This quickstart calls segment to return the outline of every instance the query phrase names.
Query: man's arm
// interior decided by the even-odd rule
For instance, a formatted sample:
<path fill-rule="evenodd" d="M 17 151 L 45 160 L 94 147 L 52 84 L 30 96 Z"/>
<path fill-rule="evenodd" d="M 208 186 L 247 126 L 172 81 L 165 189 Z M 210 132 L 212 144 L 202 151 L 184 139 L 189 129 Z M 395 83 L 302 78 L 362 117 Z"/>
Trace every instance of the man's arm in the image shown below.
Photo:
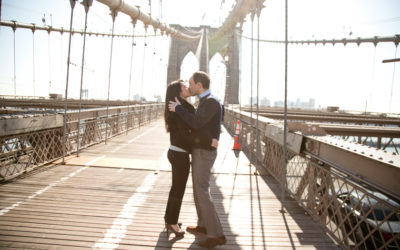
<path fill-rule="evenodd" d="M 203 127 L 216 113 L 218 108 L 218 103 L 213 99 L 212 98 L 205 100 L 202 104 L 201 109 L 200 109 L 195 113 L 197 114 L 193 114 L 185 110 L 182 106 L 183 105 L 178 105 L 175 107 L 175 111 L 191 128 L 198 129 Z"/>

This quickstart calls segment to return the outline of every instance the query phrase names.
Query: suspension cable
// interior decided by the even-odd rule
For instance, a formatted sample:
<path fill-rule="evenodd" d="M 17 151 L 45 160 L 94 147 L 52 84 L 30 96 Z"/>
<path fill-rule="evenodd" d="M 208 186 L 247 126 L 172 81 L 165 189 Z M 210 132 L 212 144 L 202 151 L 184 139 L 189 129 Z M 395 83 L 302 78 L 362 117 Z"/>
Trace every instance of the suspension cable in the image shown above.
<path fill-rule="evenodd" d="M 83 48 L 82 56 L 81 71 L 80 93 L 79 103 L 78 118 L 78 124 L 77 131 L 78 129 L 77 136 L 77 157 L 79 157 L 80 142 L 79 138 L 80 134 L 80 119 L 82 100 L 82 92 L 83 80 L 84 70 L 84 66 L 86 39 L 87 22 L 88 12 L 91 5 L 92 1 L 88 0 L 85 0 L 81 3 L 84 5 L 85 9 L 85 24 L 84 29 Z"/>
<path fill-rule="evenodd" d="M 242 92 L 241 74 L 239 74 L 238 84 L 239 84 L 239 118 L 240 122 L 242 123 L 242 96 L 241 92 Z M 239 52 L 239 58 L 241 58 L 241 52 L 242 54 L 241 47 L 241 43 L 239 40 L 238 44 Z M 242 27 L 243 26 L 243 22 L 241 22 L 240 27 L 239 33 L 243 32 Z M 242 60 L 239 60 L 239 69 L 242 68 Z M 236 36 L 235 41 L 237 38 Z"/>
<path fill-rule="evenodd" d="M 371 88 L 369 94 L 367 92 L 367 97 L 365 103 L 365 114 L 367 111 L 368 101 L 368 97 L 371 98 L 372 96 L 372 90 L 374 82 L 375 72 L 375 66 L 376 62 L 375 64 L 376 56 L 376 47 L 377 47 L 375 44 L 374 49 L 374 54 L 373 58 L 372 71 L 371 82 L 370 86 Z"/>
<path fill-rule="evenodd" d="M 147 27 L 149 26 L 145 25 L 145 31 L 146 33 L 144 37 L 144 46 L 143 55 L 142 72 L 141 87 L 141 91 L 140 95 L 143 96 L 143 87 L 144 79 L 145 63 L 146 54 L 147 42 L 147 35 L 146 37 L 147 31 Z"/>
<path fill-rule="evenodd" d="M 110 92 L 111 74 L 112 64 L 113 46 L 113 42 L 114 36 L 112 35 L 111 38 L 111 42 L 110 57 L 109 70 L 108 89 L 107 103 L 106 122 L 106 126 L 105 141 L 105 145 L 107 142 L 108 131 L 108 127 L 107 123 L 109 118 L 109 106 Z M 112 24 L 112 33 L 113 35 L 114 31 L 115 23 L 115 19 L 117 15 L 118 12 L 115 10 L 111 10 Z"/>
<path fill-rule="evenodd" d="M 394 84 L 395 76 L 396 63 L 393 63 L 393 73 L 392 78 L 391 91 L 390 95 L 389 108 L 389 112 L 391 112 L 392 101 L 393 93 L 393 88 Z M 396 58 L 397 54 L 397 50 L 398 46 L 396 45 L 394 58 Z"/>
<path fill-rule="evenodd" d="M 126 2 L 109 0 L 96 0 L 99 2 L 104 4 L 108 6 L 112 9 L 117 9 L 121 12 L 128 15 L 132 18 L 140 20 L 146 26 L 150 25 L 157 28 L 178 39 L 183 40 L 189 41 L 198 40 L 201 36 L 201 32 L 199 32 L 194 35 L 189 35 L 179 31 L 160 22 L 160 20 L 152 18 L 151 15 L 148 15 L 142 12 L 138 6 L 133 6 Z"/>
<path fill-rule="evenodd" d="M 63 38 L 63 33 L 60 33 L 60 64 L 61 66 L 63 64 L 63 56 L 64 48 L 63 43 L 64 45 Z M 60 65 L 60 67 L 59 70 L 59 80 L 61 86 L 62 84 L 62 69 Z"/>
<path fill-rule="evenodd" d="M 387 42 L 391 42 L 395 43 L 396 47 L 400 42 L 400 35 L 393 35 L 395 36 L 387 37 L 381 37 L 375 36 L 372 38 L 360 38 L 360 37 L 353 39 L 346 39 L 346 38 L 335 40 L 337 39 L 332 39 L 326 40 L 328 39 L 318 40 L 297 40 L 287 41 L 288 44 L 297 44 L 306 45 L 315 44 L 313 45 L 321 44 L 325 45 L 326 44 L 333 44 L 331 45 L 339 44 L 343 44 L 345 45 L 350 43 L 354 43 L 358 45 L 362 44 L 363 43 L 372 43 L 375 45 L 379 43 Z M 287 42 L 280 40 L 271 40 L 259 39 L 260 42 L 273 43 L 281 43 L 285 44 Z M 243 36 L 240 37 L 247 39 L 255 39 L 250 37 L 249 37 L 241 35 Z"/>
<path fill-rule="evenodd" d="M 260 143 L 259 124 L 259 64 L 260 44 L 259 40 L 260 32 L 260 22 L 261 6 L 257 6 L 257 70 L 257 97 L 256 116 L 256 164 L 256 169 L 258 166 L 258 160 L 260 147 Z M 259 3 L 257 0 L 257 4 Z"/>
<path fill-rule="evenodd" d="M 51 25 L 50 28 L 48 32 L 48 61 L 49 77 L 49 95 L 51 92 L 51 84 L 52 86 L 51 79 L 51 48 L 50 35 Z"/>
<path fill-rule="evenodd" d="M 35 35 L 34 37 L 35 33 L 35 29 L 33 27 L 32 32 L 32 56 L 33 60 L 32 58 L 33 66 L 32 76 L 33 84 L 33 94 L 34 98 L 36 96 L 35 93 Z"/>
<path fill-rule="evenodd" d="M 142 104 L 143 92 L 144 77 L 145 67 L 146 50 L 147 44 L 147 35 L 146 37 L 148 25 L 144 25 L 145 30 L 144 43 L 143 57 L 142 66 L 142 77 L 141 82 L 140 99 L 140 104 Z M 142 115 L 143 111 L 142 112 L 142 107 L 140 109 L 139 128 L 141 127 L 142 117 L 143 119 Z"/>
<path fill-rule="evenodd" d="M 62 164 L 65 164 L 66 138 L 66 126 L 67 120 L 66 122 L 67 112 L 67 107 L 68 91 L 69 75 L 70 61 L 71 47 L 72 33 L 70 33 L 69 36 L 68 54 L 67 59 L 67 63 L 66 82 L 65 92 L 64 107 L 64 117 L 63 122 L 64 120 L 63 129 L 63 147 Z M 71 9 L 70 26 L 70 30 L 72 30 L 73 20 L 73 13 L 75 5 L 76 0 L 70 0 Z"/>
<path fill-rule="evenodd" d="M 154 36 L 153 39 L 153 46 L 152 61 L 152 69 L 154 69 L 155 65 L 154 67 L 154 62 L 156 55 L 156 40 Z M 151 77 L 151 82 L 153 83 L 155 82 L 154 75 L 153 73 Z M 157 32 L 156 28 L 154 28 L 154 34 L 158 33 Z"/>
<path fill-rule="evenodd" d="M 162 50 L 160 50 L 159 56 L 159 60 L 158 71 L 161 72 L 157 75 L 159 76 L 158 79 L 160 85 L 161 83 L 160 93 L 160 97 L 162 101 L 162 96 L 163 90 L 166 85 L 163 82 L 161 77 L 162 75 L 162 59 L 163 55 L 162 54 Z M 162 47 L 163 40 L 162 36 L 161 39 L 158 40 L 158 42 L 160 45 L 161 42 L 161 46 L 159 45 L 160 46 L 158 47 Z"/>
<path fill-rule="evenodd" d="M 20 28 L 23 29 L 30 29 L 41 30 L 49 32 L 60 32 L 61 34 L 65 32 L 74 34 L 79 34 L 83 35 L 85 31 L 81 30 L 77 30 L 70 28 L 69 30 L 61 27 L 62 28 L 57 28 L 50 26 L 42 26 L 34 24 L 27 24 L 19 22 L 3 20 L 0 20 L 0 26 L 10 27 L 14 29 Z M 86 31 L 86 34 L 90 36 L 99 36 L 108 37 L 113 36 L 117 37 L 130 38 L 132 37 L 132 35 L 124 34 L 115 34 L 98 32 L 94 32 Z M 135 37 L 144 37 L 144 35 L 135 35 Z M 148 35 L 149 37 L 154 35 Z"/>
<path fill-rule="evenodd" d="M 251 14 L 251 56 L 251 86 L 250 91 L 251 89 L 250 100 L 250 126 L 252 130 L 253 128 L 253 124 L 252 120 L 253 114 L 253 62 L 254 46 L 253 41 L 254 43 L 253 36 L 254 24 L 255 8 Z M 253 159 L 253 149 L 254 151 L 253 144 L 254 144 L 252 141 L 251 146 L 250 162 L 250 166 L 251 166 Z"/>
<path fill-rule="evenodd" d="M 159 17 L 162 22 L 163 17 L 162 14 L 162 0 L 159 0 Z"/>
<path fill-rule="evenodd" d="M 151 0 L 149 0 L 149 11 L 151 17 L 152 11 L 152 5 Z"/>
<path fill-rule="evenodd" d="M 17 27 L 13 26 L 13 47 L 14 63 L 14 98 L 16 98 L 16 37 L 15 39 L 16 28 Z"/>
<path fill-rule="evenodd" d="M 126 134 L 128 134 L 128 129 L 129 111 L 130 98 L 131 92 L 132 73 L 133 59 L 134 46 L 135 46 L 134 38 L 135 26 L 137 21 L 135 20 L 137 19 L 132 19 L 132 26 L 133 24 L 132 35 L 131 52 L 130 69 L 129 78 L 129 82 L 128 99 L 127 116 L 127 125 Z"/>
<path fill-rule="evenodd" d="M 283 140 L 283 144 L 282 167 L 282 177 L 281 200 L 281 212 L 284 212 L 285 191 L 286 187 L 287 159 L 287 129 L 287 106 L 288 84 L 288 31 L 288 0 L 285 0 L 285 76 L 284 99 L 284 117 Z"/>

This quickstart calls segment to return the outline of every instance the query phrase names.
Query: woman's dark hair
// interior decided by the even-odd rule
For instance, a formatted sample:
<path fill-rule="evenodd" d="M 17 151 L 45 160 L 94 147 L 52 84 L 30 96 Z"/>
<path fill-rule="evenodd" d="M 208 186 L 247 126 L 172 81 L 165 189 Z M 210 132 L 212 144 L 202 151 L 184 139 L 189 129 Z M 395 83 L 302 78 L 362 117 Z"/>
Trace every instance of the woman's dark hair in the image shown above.
<path fill-rule="evenodd" d="M 169 120 L 171 112 L 172 111 L 169 111 L 168 105 L 170 101 L 175 101 L 175 98 L 176 96 L 181 103 L 184 101 L 180 96 L 181 89 L 182 83 L 185 81 L 181 80 L 177 80 L 168 84 L 166 92 L 165 103 L 165 110 L 164 115 L 166 131 L 169 132 Z"/>

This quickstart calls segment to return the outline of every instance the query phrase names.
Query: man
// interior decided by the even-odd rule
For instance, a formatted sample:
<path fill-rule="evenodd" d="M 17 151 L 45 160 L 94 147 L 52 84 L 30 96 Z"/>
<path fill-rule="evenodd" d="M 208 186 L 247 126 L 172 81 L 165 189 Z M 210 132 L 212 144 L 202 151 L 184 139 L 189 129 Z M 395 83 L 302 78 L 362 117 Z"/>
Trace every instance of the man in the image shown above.
<path fill-rule="evenodd" d="M 209 91 L 210 79 L 208 75 L 204 72 L 199 71 L 194 73 L 189 81 L 189 90 L 191 94 L 199 97 L 199 104 L 194 115 L 186 111 L 180 104 L 178 100 L 169 103 L 169 110 L 175 112 L 191 127 L 196 130 L 199 135 L 195 141 L 192 152 L 192 177 L 194 197 L 195 204 L 198 217 L 198 221 L 197 226 L 188 226 L 187 231 L 193 233 L 207 234 L 207 239 L 198 243 L 200 246 L 210 248 L 227 243 L 213 202 L 210 194 L 209 187 L 210 176 L 213 165 L 217 156 L 217 150 L 209 144 L 209 140 L 203 138 L 215 138 L 219 140 L 221 128 L 222 111 L 220 102 Z"/>

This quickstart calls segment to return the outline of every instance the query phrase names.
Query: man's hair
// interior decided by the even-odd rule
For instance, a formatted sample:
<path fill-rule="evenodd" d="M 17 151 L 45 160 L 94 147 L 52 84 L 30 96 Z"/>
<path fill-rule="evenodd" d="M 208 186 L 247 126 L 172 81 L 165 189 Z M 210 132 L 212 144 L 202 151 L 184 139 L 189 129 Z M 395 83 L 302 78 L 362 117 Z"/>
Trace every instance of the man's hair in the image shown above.
<path fill-rule="evenodd" d="M 198 71 L 194 73 L 193 74 L 192 76 L 195 83 L 201 82 L 204 89 L 209 89 L 210 83 L 210 79 L 207 73 L 206 73 L 202 71 Z"/>

